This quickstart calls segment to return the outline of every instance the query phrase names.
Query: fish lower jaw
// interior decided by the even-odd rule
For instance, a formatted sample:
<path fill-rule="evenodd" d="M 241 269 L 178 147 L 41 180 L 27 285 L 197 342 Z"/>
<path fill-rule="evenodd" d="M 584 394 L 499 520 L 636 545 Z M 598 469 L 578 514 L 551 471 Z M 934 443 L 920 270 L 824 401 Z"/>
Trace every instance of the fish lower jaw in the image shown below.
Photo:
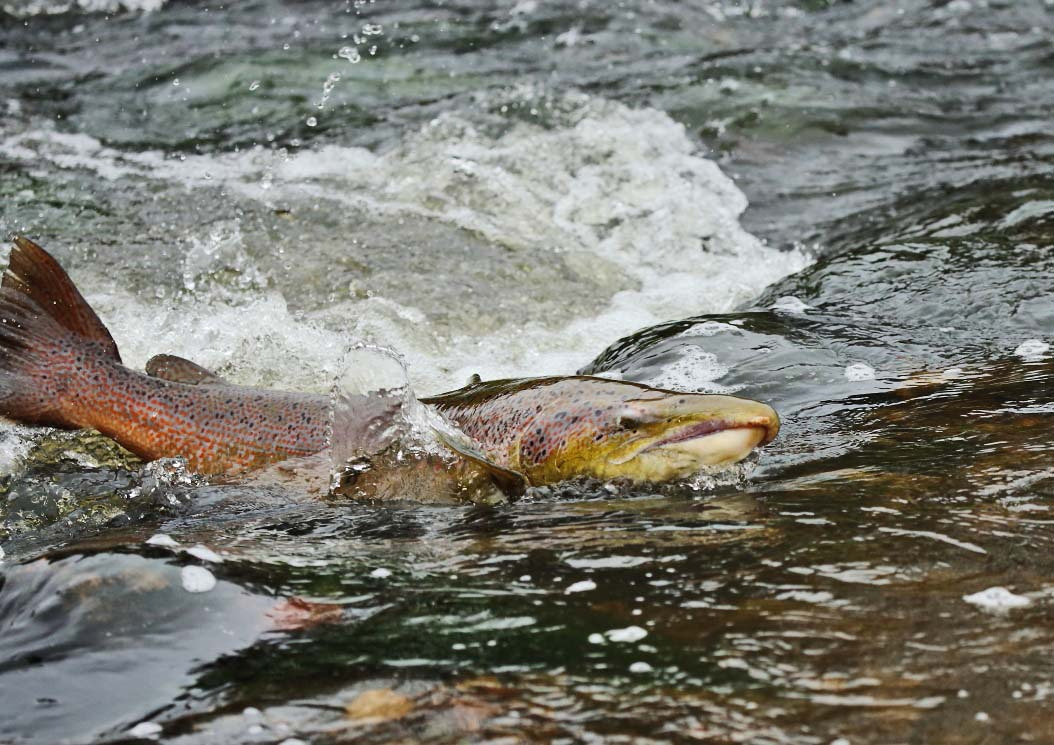
<path fill-rule="evenodd" d="M 718 467 L 733 464 L 748 456 L 767 437 L 767 430 L 762 427 L 751 426 L 719 430 L 702 436 L 655 445 L 639 453 L 636 457 L 622 465 L 620 477 L 642 482 L 663 482 L 687 478 L 695 474 L 705 467 Z"/>
<path fill-rule="evenodd" d="M 740 461 L 752 452 L 767 436 L 766 429 L 759 427 L 742 427 L 726 429 L 699 437 L 661 445 L 657 450 L 680 454 L 694 460 L 700 465 L 711 466 L 730 464 Z"/>

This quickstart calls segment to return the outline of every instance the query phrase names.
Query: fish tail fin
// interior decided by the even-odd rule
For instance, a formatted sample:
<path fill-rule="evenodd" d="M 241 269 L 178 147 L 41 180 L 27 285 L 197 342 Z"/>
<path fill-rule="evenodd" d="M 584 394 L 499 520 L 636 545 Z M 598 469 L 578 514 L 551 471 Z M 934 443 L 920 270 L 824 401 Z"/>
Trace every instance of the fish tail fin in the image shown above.
<path fill-rule="evenodd" d="M 70 428 L 82 425 L 65 410 L 71 388 L 102 361 L 121 362 L 116 345 L 105 327 L 56 260 L 35 243 L 24 238 L 15 238 L 7 269 L 0 282 L 0 415 L 22 423 Z"/>

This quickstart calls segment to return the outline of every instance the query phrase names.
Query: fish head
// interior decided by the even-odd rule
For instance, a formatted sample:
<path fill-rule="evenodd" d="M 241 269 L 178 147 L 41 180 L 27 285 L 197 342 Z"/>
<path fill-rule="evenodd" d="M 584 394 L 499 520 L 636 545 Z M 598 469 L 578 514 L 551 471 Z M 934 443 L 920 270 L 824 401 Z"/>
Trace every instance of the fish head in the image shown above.
<path fill-rule="evenodd" d="M 707 467 L 719 467 L 740 461 L 756 448 L 773 441 L 781 425 L 775 411 L 766 404 L 733 396 L 683 393 L 595 378 L 577 377 L 577 394 L 554 397 L 545 405 L 538 408 L 517 444 L 516 467 L 534 484 L 584 476 L 605 479 L 623 479 L 635 482 L 662 482 L 686 478 Z"/>

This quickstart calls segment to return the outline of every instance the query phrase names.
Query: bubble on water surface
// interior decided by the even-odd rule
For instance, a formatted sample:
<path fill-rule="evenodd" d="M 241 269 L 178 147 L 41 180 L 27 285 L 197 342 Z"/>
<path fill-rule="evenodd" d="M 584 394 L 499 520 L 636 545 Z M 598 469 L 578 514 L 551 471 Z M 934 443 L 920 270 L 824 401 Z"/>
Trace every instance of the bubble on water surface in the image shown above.
<path fill-rule="evenodd" d="M 844 374 L 846 379 L 852 382 L 866 381 L 875 379 L 875 369 L 865 363 L 852 363 L 845 368 Z"/>
<path fill-rule="evenodd" d="M 1028 339 L 1020 344 L 1014 351 L 1015 355 L 1027 361 L 1039 361 L 1046 358 L 1050 349 L 1050 345 L 1042 340 L 1036 339 Z"/>
<path fill-rule="evenodd" d="M 631 626 L 619 629 L 614 629 L 604 632 L 604 635 L 609 641 L 619 643 L 630 643 L 635 642 L 647 637 L 648 633 L 646 630 L 638 626 Z"/>
<path fill-rule="evenodd" d="M 214 589 L 217 583 L 215 576 L 206 568 L 198 566 L 186 566 L 181 569 L 181 580 L 183 588 L 188 592 L 193 593 L 203 593 L 208 592 Z"/>
<path fill-rule="evenodd" d="M 582 580 L 572 584 L 565 589 L 565 594 L 569 594 L 588 591 L 596 589 L 596 583 L 591 580 Z"/>
<path fill-rule="evenodd" d="M 355 64 L 361 61 L 361 55 L 355 47 L 347 46 L 343 46 L 337 53 L 337 57 L 344 59 L 353 64 Z"/>
<path fill-rule="evenodd" d="M 1026 596 L 1016 594 L 1003 587 L 991 587 L 982 591 L 968 595 L 963 595 L 963 600 L 983 610 L 997 614 L 1003 614 L 1015 609 L 1029 606 L 1033 602 Z"/>

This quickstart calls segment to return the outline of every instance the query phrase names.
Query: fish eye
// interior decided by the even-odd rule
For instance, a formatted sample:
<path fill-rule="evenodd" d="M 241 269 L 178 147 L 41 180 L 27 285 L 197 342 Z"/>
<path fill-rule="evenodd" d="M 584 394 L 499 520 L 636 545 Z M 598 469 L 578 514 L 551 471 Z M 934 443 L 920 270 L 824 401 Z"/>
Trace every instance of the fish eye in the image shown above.
<path fill-rule="evenodd" d="M 636 417 L 623 415 L 617 418 L 617 425 L 622 429 L 627 429 L 634 430 L 639 428 L 644 423 L 641 419 Z"/>

